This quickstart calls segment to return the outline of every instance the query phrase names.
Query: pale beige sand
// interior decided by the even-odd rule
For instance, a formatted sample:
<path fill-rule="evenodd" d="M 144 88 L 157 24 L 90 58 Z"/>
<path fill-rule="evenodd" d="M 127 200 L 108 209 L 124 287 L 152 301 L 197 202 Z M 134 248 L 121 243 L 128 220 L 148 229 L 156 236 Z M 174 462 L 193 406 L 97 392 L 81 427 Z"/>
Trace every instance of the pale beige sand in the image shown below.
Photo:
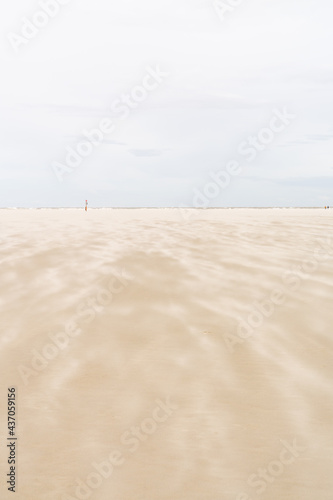
<path fill-rule="evenodd" d="M 52 210 L 0 210 L 1 244 L 1 335 L 0 339 L 1 417 L 6 417 L 6 386 L 17 387 L 18 427 L 17 495 L 6 490 L 7 457 L 5 420 L 1 418 L 1 499 L 43 500 L 83 498 L 110 500 L 333 500 L 333 360 L 333 265 L 332 210 L 241 210 L 196 211 L 183 214 L 178 210 Z M 285 302 L 268 311 L 261 323 L 244 340 L 237 336 L 238 321 L 254 312 L 254 302 L 268 298 L 276 287 L 284 286 Z M 70 324 L 80 310 L 80 334 L 74 338 L 61 336 L 64 349 L 57 353 L 48 336 L 76 326 Z M 111 460 L 116 463 L 111 476 L 103 480 L 92 464 Z M 35 350 L 55 357 L 32 371 Z M 301 264 L 309 269 L 307 278 L 292 278 L 288 271 Z M 132 426 L 144 426 L 139 438 L 130 438 Z M 78 478 L 91 485 L 89 489 L 75 491 Z M 168 413 L 157 405 L 169 398 L 172 406 Z M 117 449 L 123 458 L 109 456 Z M 266 478 L 258 479 L 261 467 Z M 294 455 L 287 448 L 295 444 Z M 114 292 L 104 292 L 111 285 Z"/>

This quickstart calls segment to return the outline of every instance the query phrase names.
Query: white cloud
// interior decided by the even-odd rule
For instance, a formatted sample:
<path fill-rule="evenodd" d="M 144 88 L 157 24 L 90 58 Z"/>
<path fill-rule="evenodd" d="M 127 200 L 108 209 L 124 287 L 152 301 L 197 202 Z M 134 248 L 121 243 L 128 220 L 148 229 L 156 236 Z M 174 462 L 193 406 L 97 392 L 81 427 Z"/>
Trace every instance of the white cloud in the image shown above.
<path fill-rule="evenodd" d="M 298 116 L 291 127 L 247 168 L 246 173 L 252 180 L 238 178 L 220 203 L 238 204 L 241 199 L 245 204 L 292 199 L 294 204 L 311 204 L 332 194 L 330 183 L 318 183 L 318 178 L 331 174 L 333 148 L 331 118 L 333 111 L 332 20 L 333 6 L 331 0 L 302 0 L 271 2 L 264 0 L 247 0 L 221 23 L 210 0 L 125 0 L 121 2 L 73 0 L 17 54 L 7 40 L 8 31 L 20 31 L 22 16 L 31 18 L 40 4 L 36 1 L 17 0 L 0 6 L 2 44 L 0 50 L 2 73 L 0 98 L 1 118 L 0 130 L 1 136 L 0 163 L 3 181 L 0 188 L 0 205 L 32 205 L 37 202 L 55 205 L 76 203 L 92 194 L 96 205 L 106 203 L 108 188 L 118 204 L 168 205 L 187 204 L 193 189 L 205 181 L 208 172 L 220 168 L 236 156 L 239 142 L 263 128 L 274 107 L 286 106 Z M 95 128 L 102 116 L 109 116 L 112 101 L 141 81 L 146 65 L 158 64 L 171 75 L 166 82 L 104 141 L 99 150 L 60 187 L 50 168 L 52 161 L 62 159 L 67 145 L 76 143 L 84 128 Z M 313 178 L 315 194 L 301 182 L 302 177 Z M 267 179 L 281 179 L 279 183 L 268 184 Z"/>

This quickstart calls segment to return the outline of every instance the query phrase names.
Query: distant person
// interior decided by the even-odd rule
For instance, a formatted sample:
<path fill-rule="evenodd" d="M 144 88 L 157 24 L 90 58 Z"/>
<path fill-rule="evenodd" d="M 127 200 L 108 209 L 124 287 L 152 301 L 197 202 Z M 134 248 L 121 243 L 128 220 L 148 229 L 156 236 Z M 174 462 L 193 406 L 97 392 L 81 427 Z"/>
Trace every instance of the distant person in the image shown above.
<path fill-rule="evenodd" d="M 87 211 L 88 206 L 88 202 L 86 199 L 85 206 L 85 211 Z"/>

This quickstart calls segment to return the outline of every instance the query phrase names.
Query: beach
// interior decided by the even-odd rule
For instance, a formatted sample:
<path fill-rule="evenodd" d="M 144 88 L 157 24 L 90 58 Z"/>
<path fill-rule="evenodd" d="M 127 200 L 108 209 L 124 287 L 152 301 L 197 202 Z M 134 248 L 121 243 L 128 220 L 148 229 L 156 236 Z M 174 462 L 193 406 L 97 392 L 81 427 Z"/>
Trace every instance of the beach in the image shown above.
<path fill-rule="evenodd" d="M 1 308 L 0 364 L 1 386 L 1 499 L 14 498 L 6 474 L 12 474 L 16 500 L 274 500 L 333 500 L 333 360 L 333 262 L 332 209 L 90 209 L 82 209 L 0 209 Z M 15 430 L 11 436 L 6 426 L 10 388 L 15 396 Z M 14 470 L 9 467 L 10 445 L 15 456 Z"/>

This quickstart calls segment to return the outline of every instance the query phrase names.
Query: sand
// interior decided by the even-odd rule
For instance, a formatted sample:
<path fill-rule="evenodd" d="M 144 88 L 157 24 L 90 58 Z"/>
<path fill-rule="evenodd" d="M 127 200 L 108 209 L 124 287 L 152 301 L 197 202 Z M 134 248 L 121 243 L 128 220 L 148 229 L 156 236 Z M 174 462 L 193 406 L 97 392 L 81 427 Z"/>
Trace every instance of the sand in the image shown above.
<path fill-rule="evenodd" d="M 1 426 L 0 498 L 23 500 L 83 499 L 118 500 L 333 500 L 333 396 L 332 387 L 333 263 L 332 210 L 166 210 L 57 210 L 0 210 L 1 294 L 0 326 Z M 15 495 L 7 489 L 8 457 L 7 388 L 16 388 Z"/>

